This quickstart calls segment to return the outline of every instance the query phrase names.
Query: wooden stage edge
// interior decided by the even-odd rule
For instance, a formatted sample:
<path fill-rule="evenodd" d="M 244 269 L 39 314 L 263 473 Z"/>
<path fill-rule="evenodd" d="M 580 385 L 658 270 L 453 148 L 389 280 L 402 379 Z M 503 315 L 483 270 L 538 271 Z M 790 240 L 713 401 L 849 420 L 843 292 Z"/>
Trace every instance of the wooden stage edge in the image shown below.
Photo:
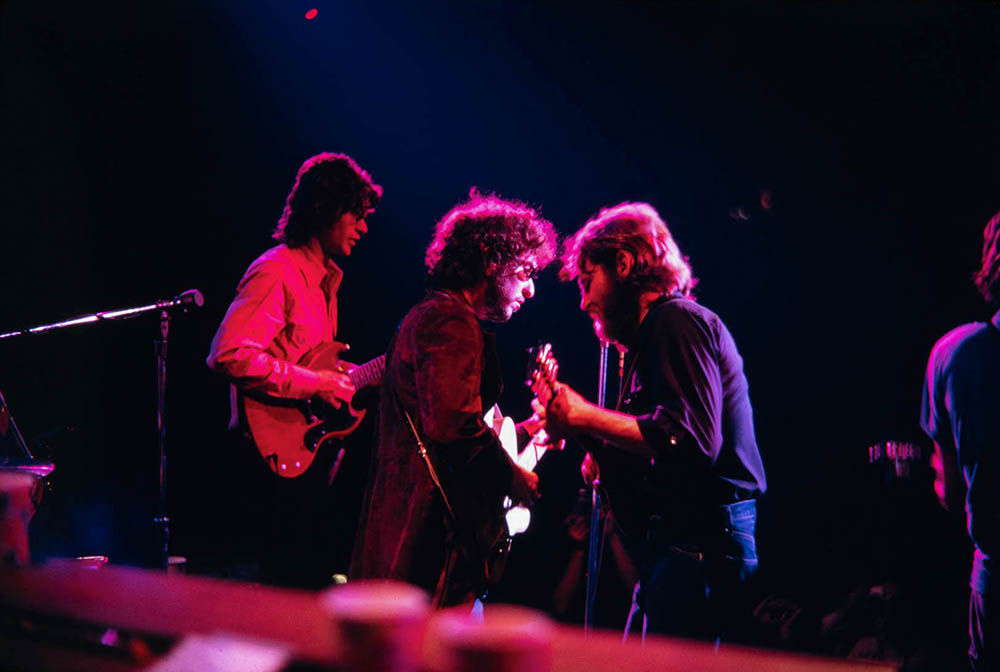
<path fill-rule="evenodd" d="M 328 618 L 322 613 L 315 593 L 124 567 L 82 568 L 78 563 L 59 561 L 25 569 L 0 571 L 0 649 L 4 650 L 3 670 L 138 670 L 152 666 L 166 648 L 186 635 L 220 633 L 284 644 L 292 649 L 295 661 L 312 668 L 336 668 L 342 656 Z M 896 670 L 895 666 L 830 659 L 725 645 L 716 653 L 710 645 L 678 639 L 650 637 L 644 647 L 636 643 L 623 644 L 619 633 L 600 630 L 588 638 L 579 627 L 557 626 L 552 643 L 552 672 L 591 670 L 681 672 L 690 670 L 756 672 L 831 672 Z M 118 647 L 94 645 L 93 636 L 109 629 L 119 636 Z M 433 672 L 440 668 L 431 646 L 427 646 L 422 668 Z M 89 638 L 71 634 L 75 631 L 90 632 Z"/>

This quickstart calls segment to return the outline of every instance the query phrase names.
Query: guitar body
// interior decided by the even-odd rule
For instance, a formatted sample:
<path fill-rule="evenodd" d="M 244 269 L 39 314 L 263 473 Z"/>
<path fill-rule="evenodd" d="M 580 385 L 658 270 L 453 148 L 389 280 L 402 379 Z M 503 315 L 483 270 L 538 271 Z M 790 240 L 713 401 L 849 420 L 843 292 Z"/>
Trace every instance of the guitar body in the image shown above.
<path fill-rule="evenodd" d="M 492 427 L 505 451 L 514 463 L 530 471 L 534 469 L 535 464 L 526 464 L 518 453 L 517 439 L 515 423 L 509 416 L 501 416 L 497 413 L 498 409 L 494 407 L 487 412 L 484 418 L 486 424 Z M 523 506 L 514 506 L 509 497 L 505 497 L 503 502 L 506 527 L 506 534 L 511 537 L 526 531 L 530 524 L 530 510 Z"/>
<path fill-rule="evenodd" d="M 348 403 L 336 408 L 318 399 L 306 400 L 285 399 L 245 392 L 240 395 L 243 416 L 247 430 L 259 452 L 274 473 L 285 478 L 297 478 L 310 467 L 318 450 L 328 442 L 346 437 L 360 425 L 365 413 Z M 305 354 L 298 363 L 310 369 L 343 370 L 353 377 L 354 365 L 341 361 L 340 356 L 349 346 L 338 342 L 323 343 Z M 376 359 L 363 366 L 368 366 L 380 360 Z M 384 356 L 381 360 L 384 369 Z"/>
<path fill-rule="evenodd" d="M 483 556 L 485 577 L 487 585 L 495 585 L 502 575 L 512 543 L 513 537 L 527 530 L 531 519 L 530 510 L 524 506 L 515 506 L 509 497 L 504 497 L 499 516 L 490 511 L 478 517 L 482 522 L 476 526 L 476 543 Z M 540 457 L 546 449 L 537 435 L 519 454 L 515 424 L 510 417 L 501 415 L 496 405 L 484 414 L 484 422 L 493 429 L 505 451 L 514 463 L 527 470 L 533 471 Z"/>
<path fill-rule="evenodd" d="M 476 545 L 482 554 L 483 568 L 483 575 L 487 586 L 496 585 L 502 576 L 512 543 L 512 538 L 503 515 L 495 515 L 486 519 L 486 523 L 479 526 L 475 536 Z"/>

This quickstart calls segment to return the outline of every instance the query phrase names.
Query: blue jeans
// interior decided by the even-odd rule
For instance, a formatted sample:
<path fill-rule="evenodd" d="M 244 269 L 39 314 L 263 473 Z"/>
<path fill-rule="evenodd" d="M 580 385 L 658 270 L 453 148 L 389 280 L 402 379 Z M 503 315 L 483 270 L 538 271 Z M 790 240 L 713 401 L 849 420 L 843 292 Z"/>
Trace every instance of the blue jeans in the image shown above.
<path fill-rule="evenodd" d="M 1000 641 L 1000 618 L 996 613 L 996 600 L 993 587 L 995 568 L 995 561 L 977 548 L 974 553 L 972 574 L 970 580 L 971 591 L 969 610 L 969 627 L 970 639 L 969 656 L 971 668 L 977 672 L 1000 669 L 1000 661 L 995 651 Z"/>
<path fill-rule="evenodd" d="M 636 551 L 639 576 L 625 630 L 626 639 L 641 617 L 641 633 L 644 640 L 646 632 L 716 641 L 731 635 L 748 610 L 742 595 L 745 582 L 756 571 L 758 564 L 755 543 L 756 502 L 751 499 L 719 507 L 707 518 L 703 529 L 681 537 L 653 529 L 644 543 Z"/>

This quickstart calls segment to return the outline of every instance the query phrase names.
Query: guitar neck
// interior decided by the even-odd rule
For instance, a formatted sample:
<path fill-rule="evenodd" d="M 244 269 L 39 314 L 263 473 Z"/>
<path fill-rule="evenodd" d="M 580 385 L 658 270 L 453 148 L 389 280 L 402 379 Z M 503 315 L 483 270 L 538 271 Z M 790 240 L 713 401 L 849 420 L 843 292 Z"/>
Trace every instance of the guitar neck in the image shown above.
<path fill-rule="evenodd" d="M 516 458 L 517 464 L 528 471 L 534 471 L 539 461 L 546 451 L 546 447 L 538 444 L 535 440 L 538 437 L 532 437 L 530 441 Z"/>
<path fill-rule="evenodd" d="M 352 383 L 356 389 L 360 389 L 376 383 L 381 380 L 385 370 L 385 355 L 383 354 L 355 368 L 349 373 Z"/>
<path fill-rule="evenodd" d="M 558 367 L 558 363 L 552 353 L 551 344 L 545 343 L 529 350 L 532 360 L 525 378 L 525 384 L 529 386 L 542 405 L 547 406 L 555 395 Z"/>

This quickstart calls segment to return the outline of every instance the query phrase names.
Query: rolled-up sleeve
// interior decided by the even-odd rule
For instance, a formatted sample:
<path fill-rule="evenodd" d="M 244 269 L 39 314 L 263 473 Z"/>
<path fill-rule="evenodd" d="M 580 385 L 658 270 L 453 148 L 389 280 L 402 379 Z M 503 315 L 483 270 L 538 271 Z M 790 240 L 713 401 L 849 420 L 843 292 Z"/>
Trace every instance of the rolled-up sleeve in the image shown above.
<path fill-rule="evenodd" d="M 929 357 L 924 381 L 921 408 L 920 424 L 925 433 L 946 452 L 956 452 L 955 445 L 946 404 L 948 378 L 943 370 L 941 342 L 946 339 L 942 339 L 934 348 Z"/>
<path fill-rule="evenodd" d="M 718 359 L 717 334 L 713 332 L 712 325 L 685 311 L 671 311 L 671 315 L 663 314 L 658 316 L 654 334 L 660 369 L 651 378 L 664 387 L 653 394 L 657 402 L 650 412 L 636 416 L 640 431 L 647 442 L 662 458 L 668 458 L 681 449 L 689 449 L 692 443 L 706 455 L 712 458 L 717 455 L 722 444 L 723 391 Z"/>

